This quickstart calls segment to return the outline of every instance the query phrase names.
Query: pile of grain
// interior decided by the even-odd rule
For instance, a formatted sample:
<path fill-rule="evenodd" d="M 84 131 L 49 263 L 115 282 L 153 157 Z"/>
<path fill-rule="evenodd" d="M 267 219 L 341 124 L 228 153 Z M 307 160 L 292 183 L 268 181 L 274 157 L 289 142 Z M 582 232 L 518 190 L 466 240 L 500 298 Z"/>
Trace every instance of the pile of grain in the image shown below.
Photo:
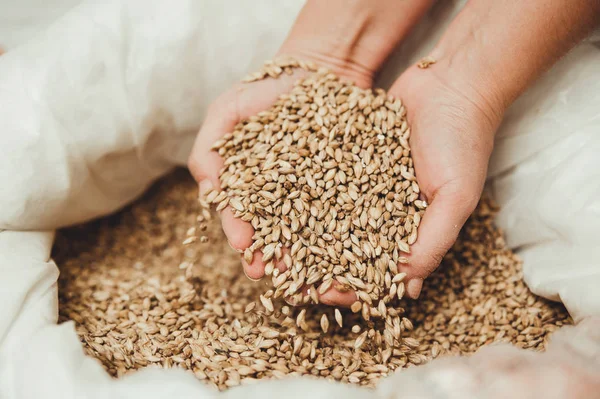
<path fill-rule="evenodd" d="M 427 203 L 419 198 L 420 190 L 416 180 L 409 146 L 410 132 L 403 103 L 380 90 L 363 89 L 342 80 L 325 69 L 319 69 L 296 83 L 290 92 L 283 95 L 271 107 L 240 123 L 213 146 L 223 158 L 225 166 L 220 175 L 221 191 L 205 192 L 205 201 L 220 210 L 229 206 L 237 217 L 252 224 L 254 230 L 253 243 L 243 254 L 248 264 L 258 255 L 265 265 L 265 274 L 271 277 L 272 288 L 259 297 L 268 314 L 274 311 L 272 300 L 283 297 L 296 304 L 319 303 L 318 295 L 333 289 L 356 292 L 358 299 L 351 307 L 353 312 L 360 312 L 364 320 L 381 319 L 383 340 L 387 348 L 401 347 L 404 329 L 409 323 L 394 304 L 405 294 L 404 273 L 399 273 L 398 264 L 407 262 L 406 255 L 417 238 L 417 230 Z M 273 77 L 294 66 L 287 60 L 277 60 L 266 65 L 263 75 Z M 357 339 L 355 347 L 359 348 L 369 338 L 381 339 L 366 330 Z M 324 313 L 320 318 L 323 332 L 327 332 L 331 319 Z M 301 313 L 296 321 L 298 327 L 306 329 L 305 314 Z M 334 315 L 339 327 L 343 326 L 343 317 L 338 309 Z"/>
<path fill-rule="evenodd" d="M 101 361 L 111 375 L 117 376 L 148 365 L 188 368 L 199 378 L 221 389 L 257 379 L 278 378 L 291 374 L 320 376 L 370 386 L 394 369 L 422 364 L 435 357 L 450 353 L 470 354 L 483 345 L 496 341 L 508 341 L 522 348 L 543 350 L 549 333 L 570 320 L 563 307 L 534 296 L 522 282 L 520 261 L 506 248 L 500 232 L 492 225 L 494 209 L 487 200 L 481 204 L 439 269 L 426 282 L 419 301 L 400 301 L 405 311 L 403 343 L 396 348 L 383 348 L 381 335 L 359 315 L 343 310 L 344 328 L 331 322 L 326 335 L 321 330 L 319 315 L 325 311 L 335 320 L 332 309 L 311 306 L 306 309 L 306 332 L 295 325 L 300 309 L 282 307 L 268 316 L 260 306 L 245 312 L 265 288 L 265 282 L 252 282 L 242 273 L 238 254 L 230 249 L 220 230 L 218 220 L 211 221 L 207 229 L 212 245 L 181 247 L 187 228 L 194 223 L 197 210 L 197 186 L 185 172 L 179 171 L 163 180 L 135 205 L 116 215 L 81 227 L 60 231 L 54 255 L 59 267 L 60 321 L 73 320 L 86 352 Z M 187 259 L 198 260 L 191 283 L 187 282 L 178 266 L 185 268 Z M 368 338 L 361 348 L 354 349 L 354 340 L 366 330 Z"/>

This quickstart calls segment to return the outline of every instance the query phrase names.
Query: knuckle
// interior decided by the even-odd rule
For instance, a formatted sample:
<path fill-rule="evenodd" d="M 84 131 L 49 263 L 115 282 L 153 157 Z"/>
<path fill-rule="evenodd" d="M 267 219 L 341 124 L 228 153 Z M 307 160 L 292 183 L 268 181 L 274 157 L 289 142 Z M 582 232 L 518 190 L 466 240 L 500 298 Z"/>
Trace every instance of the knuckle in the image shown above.
<path fill-rule="evenodd" d="M 427 261 L 422 270 L 428 275 L 435 271 L 442 261 L 444 256 L 447 251 L 446 248 L 438 247 L 432 252 L 427 255 Z"/>
<path fill-rule="evenodd" d="M 447 251 L 446 246 L 439 245 L 426 252 L 421 254 L 411 263 L 414 267 L 412 272 L 415 277 L 426 278 L 439 267 Z"/>
<path fill-rule="evenodd" d="M 458 210 L 464 210 L 465 219 L 474 211 L 478 204 L 481 196 L 481 191 L 479 188 L 479 182 L 475 185 L 470 185 L 463 180 L 465 179 L 458 179 L 446 185 L 445 189 L 444 196 L 454 204 Z"/>
<path fill-rule="evenodd" d="M 480 199 L 480 193 L 474 191 L 472 192 L 468 190 L 462 190 L 457 193 L 457 200 L 460 202 L 460 206 L 466 211 L 467 217 L 474 211 L 478 204 Z"/>

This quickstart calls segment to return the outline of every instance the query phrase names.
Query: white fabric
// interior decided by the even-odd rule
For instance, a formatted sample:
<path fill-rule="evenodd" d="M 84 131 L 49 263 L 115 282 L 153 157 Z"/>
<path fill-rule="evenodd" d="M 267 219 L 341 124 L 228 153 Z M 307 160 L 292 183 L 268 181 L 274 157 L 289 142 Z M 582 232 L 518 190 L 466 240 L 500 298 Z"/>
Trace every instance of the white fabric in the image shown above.
<path fill-rule="evenodd" d="M 21 0 L 17 1 L 13 0 L 0 0 L 0 48 L 6 49 L 10 49 L 30 39 L 74 6 L 81 2 L 81 0 Z"/>
<path fill-rule="evenodd" d="M 490 345 L 481 349 L 472 357 L 446 357 L 422 367 L 416 367 L 393 375 L 382 382 L 377 388 L 380 397 L 388 399 L 408 398 L 413 399 L 502 399 L 509 398 L 532 399 L 588 399 L 600 397 L 600 317 L 590 317 L 574 327 L 565 327 L 552 336 L 546 351 L 541 353 L 521 350 L 507 344 Z"/>
<path fill-rule="evenodd" d="M 600 313 L 600 248 L 596 240 L 600 225 L 600 82 L 600 51 L 590 43 L 575 49 L 533 88 L 520 98 L 511 108 L 500 131 L 490 169 L 494 196 L 503 207 L 496 221 L 507 233 L 507 245 L 517 249 L 524 262 L 524 273 L 527 284 L 537 294 L 556 300 L 561 300 L 576 320 Z"/>
<path fill-rule="evenodd" d="M 142 193 L 150 183 L 176 164 L 184 164 L 196 132 L 209 103 L 248 70 L 258 68 L 264 59 L 272 56 L 285 36 L 301 3 L 239 2 L 150 1 L 135 1 L 86 2 L 64 17 L 36 39 L 4 55 L 1 61 L 0 101 L 3 129 L 1 181 L 6 182 L 0 201 L 0 229 L 50 229 L 79 222 L 116 210 Z"/>
<path fill-rule="evenodd" d="M 203 398 L 218 395 L 183 371 L 145 370 L 117 381 L 110 379 L 95 360 L 85 357 L 71 322 L 57 326 L 57 267 L 49 258 L 54 229 L 112 212 L 137 197 L 152 181 L 176 165 L 184 163 L 209 102 L 240 77 L 274 54 L 301 5 L 300 0 L 281 1 L 109 0 L 84 3 L 68 13 L 42 34 L 0 56 L 0 230 L 0 269 L 0 398 L 60 397 L 64 398 L 145 397 L 150 399 L 168 396 Z M 600 147 L 600 50 L 586 43 L 563 59 L 551 72 L 511 108 L 501 129 L 490 171 L 493 192 L 503 208 L 497 222 L 505 229 L 508 241 L 525 257 L 525 279 L 536 293 L 563 301 L 576 320 L 600 312 L 598 252 L 593 242 L 600 206 L 600 183 L 594 178 L 600 162 L 594 155 Z M 387 79 L 427 52 L 462 2 L 444 2 L 425 20 L 387 68 Z M 232 398 L 284 390 L 298 395 L 319 396 L 325 383 L 300 380 L 235 389 L 224 396 Z M 327 383 L 336 396 L 361 397 L 371 391 Z"/>

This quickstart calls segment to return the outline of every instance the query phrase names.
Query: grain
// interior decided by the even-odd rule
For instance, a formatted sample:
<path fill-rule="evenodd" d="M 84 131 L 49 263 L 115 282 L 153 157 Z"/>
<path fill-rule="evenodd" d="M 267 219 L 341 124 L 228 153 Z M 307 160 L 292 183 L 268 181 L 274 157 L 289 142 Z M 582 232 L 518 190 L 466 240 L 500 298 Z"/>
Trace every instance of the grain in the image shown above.
<path fill-rule="evenodd" d="M 289 75 L 292 74 L 293 70 L 297 68 L 312 72 L 317 71 L 315 63 L 298 60 L 284 56 L 273 60 L 266 61 L 260 70 L 247 76 L 241 80 L 246 83 L 248 83 L 265 79 L 269 77 L 276 78 L 285 73 Z M 262 126 L 259 124 L 252 124 L 247 128 L 251 131 L 258 131 L 262 130 Z"/>
<path fill-rule="evenodd" d="M 213 149 L 223 158 L 225 167 L 220 172 L 221 192 L 208 191 L 200 203 L 218 205 L 226 197 L 235 217 L 251 222 L 255 231 L 251 248 L 261 250 L 266 276 L 270 278 L 275 298 L 282 296 L 297 304 L 319 304 L 319 295 L 331 289 L 354 291 L 361 306 L 360 314 L 357 305 L 352 309 L 366 320 L 380 320 L 382 329 L 398 324 L 401 310 L 392 314 L 386 310 L 404 296 L 405 288 L 397 277 L 399 260 L 417 239 L 417 227 L 427 204 L 419 198 L 420 189 L 417 183 L 409 143 L 411 132 L 402 102 L 379 89 L 366 90 L 344 81 L 325 69 L 310 68 L 307 76 L 297 82 L 289 93 L 281 96 L 272 107 L 242 121 L 215 143 Z M 261 74 L 262 78 L 276 78 L 287 68 L 303 68 L 299 63 L 276 61 L 266 63 Z M 275 264 L 280 263 L 288 248 L 289 257 L 285 271 L 274 275 Z M 399 345 L 399 336 L 389 334 L 392 339 L 384 341 L 385 345 Z M 322 330 L 327 333 L 328 319 L 321 319 Z M 255 255 L 245 251 L 246 261 Z M 395 287 L 391 288 L 392 279 L 398 280 Z M 296 324 L 304 329 L 301 320 Z M 208 212 L 203 206 L 202 216 Z"/>
<path fill-rule="evenodd" d="M 426 69 L 437 62 L 433 57 L 429 56 L 428 56 L 426 57 L 425 57 L 418 62 L 417 67 L 421 69 Z"/>
<path fill-rule="evenodd" d="M 323 314 L 320 321 L 320 326 L 324 333 L 328 333 L 327 332 L 329 328 L 329 321 L 326 314 Z"/>
<path fill-rule="evenodd" d="M 85 352 L 98 360 L 111 375 L 117 377 L 148 366 L 188 369 L 199 379 L 222 390 L 257 380 L 279 378 L 289 375 L 306 375 L 370 386 L 395 369 L 425 364 L 432 359 L 454 354 L 471 354 L 482 346 L 503 341 L 531 350 L 543 350 L 551 331 L 571 322 L 563 306 L 532 295 L 522 280 L 521 263 L 506 246 L 501 234 L 492 224 L 495 209 L 488 200 L 483 200 L 438 270 L 425 281 L 419 301 L 402 300 L 387 312 L 405 309 L 400 321 L 382 334 L 358 315 L 343 309 L 344 328 L 332 322 L 326 335 L 322 331 L 319 320 L 325 312 L 329 320 L 335 319 L 333 309 L 322 306 L 305 307 L 305 331 L 295 326 L 299 309 L 281 305 L 281 298 L 272 299 L 276 311 L 267 315 L 263 306 L 255 302 L 264 291 L 264 282 L 251 282 L 244 276 L 239 263 L 240 256 L 228 246 L 216 218 L 206 222 L 205 234 L 210 238 L 211 246 L 192 245 L 182 246 L 188 227 L 194 224 L 197 211 L 197 184 L 183 171 L 177 171 L 157 184 L 140 201 L 116 215 L 58 233 L 53 257 L 59 266 L 59 322 L 73 320 Z M 403 326 L 402 346 L 384 349 L 381 344 L 387 334 L 399 334 Z M 366 333 L 366 337 L 359 350 L 354 348 L 356 338 Z M 405 344 L 407 338 L 417 339 L 419 346 L 412 349 Z"/>
<path fill-rule="evenodd" d="M 274 311 L 274 307 L 272 302 L 270 298 L 266 298 L 262 295 L 259 296 L 261 297 L 259 297 L 262 304 L 268 313 L 272 313 Z"/>
<path fill-rule="evenodd" d="M 337 309 L 334 309 L 334 316 L 336 321 L 339 326 L 339 327 L 343 327 L 343 317 L 339 309 L 335 308 Z"/>

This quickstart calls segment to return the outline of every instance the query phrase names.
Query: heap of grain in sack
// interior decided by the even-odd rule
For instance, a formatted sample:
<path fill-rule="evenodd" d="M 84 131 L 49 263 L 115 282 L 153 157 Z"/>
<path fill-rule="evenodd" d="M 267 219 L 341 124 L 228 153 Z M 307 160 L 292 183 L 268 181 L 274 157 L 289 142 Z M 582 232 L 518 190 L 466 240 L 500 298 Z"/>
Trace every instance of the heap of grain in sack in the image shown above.
<path fill-rule="evenodd" d="M 427 203 L 420 201 L 408 144 L 410 132 L 402 104 L 381 91 L 362 90 L 337 79 L 334 75 L 294 61 L 271 63 L 249 79 L 274 78 L 298 66 L 312 72 L 271 108 L 243 122 L 215 145 L 227 165 L 221 174 L 222 192 L 209 192 L 202 201 L 198 228 L 189 229 L 198 213 L 195 183 L 180 173 L 171 176 L 143 200 L 119 215 L 59 234 L 54 255 L 61 269 L 59 287 L 61 320 L 74 320 L 87 353 L 98 358 L 113 376 L 150 365 L 184 368 L 221 389 L 264 378 L 280 378 L 287 375 L 312 375 L 370 386 L 397 368 L 419 365 L 443 354 L 467 354 L 490 342 L 509 341 L 523 348 L 544 349 L 549 332 L 570 321 L 564 308 L 532 295 L 522 281 L 520 263 L 505 245 L 500 232 L 493 225 L 494 206 L 484 199 L 439 268 L 426 282 L 419 301 L 402 300 L 404 275 L 396 270 L 417 237 L 417 228 Z M 229 205 L 238 217 L 251 223 L 255 229 L 254 244 L 243 256 L 260 256 L 265 261 L 267 278 L 253 283 L 241 271 L 239 255 L 232 251 L 208 207 L 210 203 L 221 209 Z M 349 309 L 335 309 L 318 304 L 317 294 L 333 287 L 357 292 L 357 302 Z M 282 298 L 288 297 L 305 306 L 289 307 Z M 195 244 L 198 234 L 211 245 Z"/>

